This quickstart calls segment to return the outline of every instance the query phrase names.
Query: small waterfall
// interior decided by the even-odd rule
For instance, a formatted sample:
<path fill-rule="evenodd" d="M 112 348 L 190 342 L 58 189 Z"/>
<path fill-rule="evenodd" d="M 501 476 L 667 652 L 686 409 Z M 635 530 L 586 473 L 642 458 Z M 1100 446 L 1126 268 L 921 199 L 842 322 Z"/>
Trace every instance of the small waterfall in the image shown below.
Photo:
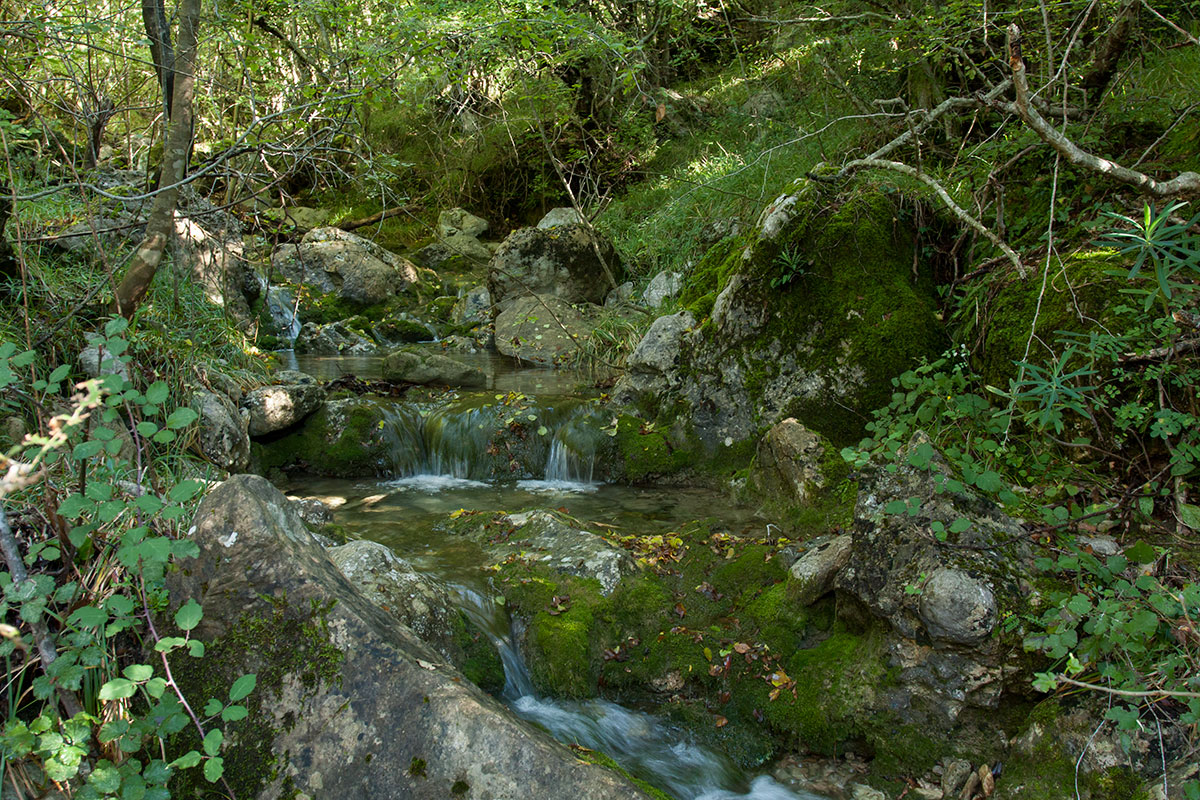
<path fill-rule="evenodd" d="M 273 285 L 266 288 L 266 299 L 268 310 L 273 320 L 290 343 L 295 341 L 302 327 L 302 323 L 295 312 L 296 308 L 295 298 L 288 289 Z"/>
<path fill-rule="evenodd" d="M 517 715 L 546 729 L 561 742 L 578 744 L 607 754 L 632 774 L 649 782 L 682 800 L 825 800 L 815 794 L 794 792 L 765 775 L 749 779 L 726 757 L 697 744 L 687 733 L 652 714 L 631 710 L 606 700 L 566 701 L 538 697 L 517 643 L 520 631 L 514 631 L 506 609 L 489 594 L 459 586 L 456 591 L 465 614 L 497 646 L 504 668 L 506 681 L 502 697 Z"/>
<path fill-rule="evenodd" d="M 602 414 L 591 404 L 572 399 L 540 401 L 525 397 L 519 402 L 481 402 L 484 398 L 476 396 L 442 408 L 400 404 L 390 414 L 388 427 L 393 437 L 392 452 L 394 473 L 399 480 L 434 476 L 462 481 L 489 481 L 515 479 L 524 483 L 544 483 L 548 488 L 580 488 L 595 484 L 597 452 L 605 442 Z"/>

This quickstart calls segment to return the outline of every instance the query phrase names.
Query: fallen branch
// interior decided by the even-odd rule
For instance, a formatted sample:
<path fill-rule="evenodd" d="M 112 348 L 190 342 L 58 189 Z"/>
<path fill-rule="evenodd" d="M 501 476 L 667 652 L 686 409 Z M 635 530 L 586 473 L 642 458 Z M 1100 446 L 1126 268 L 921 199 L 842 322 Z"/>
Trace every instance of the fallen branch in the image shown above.
<path fill-rule="evenodd" d="M 1119 359 L 1119 363 L 1123 365 L 1132 364 L 1149 363 L 1169 360 L 1178 356 L 1200 351 L 1200 337 L 1181 341 L 1171 346 L 1155 348 L 1144 353 L 1125 353 Z"/>
<path fill-rule="evenodd" d="M 1091 154 L 1081 149 L 1045 119 L 1031 104 L 1025 66 L 1021 53 L 1021 34 L 1017 24 L 1008 27 L 1008 55 L 1016 97 L 1014 105 L 1018 114 L 1035 133 L 1071 164 L 1106 175 L 1118 181 L 1135 187 L 1146 194 L 1159 198 L 1200 197 L 1200 173 L 1184 172 L 1167 181 L 1158 181 L 1145 174 Z"/>
<path fill-rule="evenodd" d="M 350 231 L 380 222 L 413 210 L 415 206 L 407 205 L 389 209 L 363 218 L 339 224 L 337 227 L 345 231 Z"/>
<path fill-rule="evenodd" d="M 1022 278 L 1027 277 L 1027 273 L 1018 254 L 998 236 L 958 205 L 943 186 L 930 176 L 909 165 L 895 161 L 869 157 L 848 162 L 835 176 L 823 176 L 807 173 L 810 179 L 827 181 L 841 179 L 856 171 L 863 169 L 887 169 L 907 175 L 929 186 L 938 196 L 946 206 L 958 219 L 983 236 L 1003 252 Z"/>

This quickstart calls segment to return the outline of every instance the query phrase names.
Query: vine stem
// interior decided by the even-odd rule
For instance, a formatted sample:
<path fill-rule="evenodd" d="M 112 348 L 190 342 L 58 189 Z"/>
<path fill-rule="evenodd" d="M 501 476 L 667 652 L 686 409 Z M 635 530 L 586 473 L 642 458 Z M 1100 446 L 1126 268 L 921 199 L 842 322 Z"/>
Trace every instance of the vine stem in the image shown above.
<path fill-rule="evenodd" d="M 1169 690 L 1164 689 L 1140 691 L 1115 689 L 1096 684 L 1071 679 L 1064 674 L 1060 674 L 1057 679 L 1062 682 L 1076 687 L 1124 697 L 1139 698 L 1175 698 L 1200 699 L 1200 693 Z"/>
<path fill-rule="evenodd" d="M 165 672 L 167 684 L 175 694 L 188 715 L 193 722 L 203 742 L 206 736 L 205 730 L 198 716 L 194 711 L 174 677 L 165 651 L 158 651 Z M 138 578 L 139 582 L 138 590 L 149 631 L 156 645 L 160 642 L 161 638 L 156 629 L 144 590 L 145 583 L 139 566 Z M 231 800 L 237 800 L 236 795 L 223 775 L 220 779 Z M 189 638 L 190 632 L 185 632 L 185 638 Z"/>

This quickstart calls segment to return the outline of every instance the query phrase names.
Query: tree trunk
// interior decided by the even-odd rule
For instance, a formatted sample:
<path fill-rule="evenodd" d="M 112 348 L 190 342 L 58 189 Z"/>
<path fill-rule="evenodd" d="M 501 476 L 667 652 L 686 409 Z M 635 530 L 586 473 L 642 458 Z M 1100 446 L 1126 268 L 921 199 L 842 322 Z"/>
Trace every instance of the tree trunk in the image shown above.
<path fill-rule="evenodd" d="M 114 301 L 116 311 L 129 318 L 140 304 L 149 288 L 168 244 L 175 235 L 175 217 L 180 181 L 184 178 L 193 130 L 192 118 L 198 27 L 202 0 L 182 0 L 179 10 L 180 17 L 177 58 L 174 72 L 173 103 L 164 155 L 159 194 L 155 195 L 147 226 L 145 238 L 136 251 L 125 275 L 115 292 Z"/>
<path fill-rule="evenodd" d="M 152 58 L 162 94 L 164 115 L 168 118 L 173 114 L 173 95 L 175 62 L 175 54 L 172 48 L 169 24 L 165 13 L 164 0 L 142 0 L 143 21 L 150 43 Z M 179 46 L 183 49 L 182 40 Z"/>

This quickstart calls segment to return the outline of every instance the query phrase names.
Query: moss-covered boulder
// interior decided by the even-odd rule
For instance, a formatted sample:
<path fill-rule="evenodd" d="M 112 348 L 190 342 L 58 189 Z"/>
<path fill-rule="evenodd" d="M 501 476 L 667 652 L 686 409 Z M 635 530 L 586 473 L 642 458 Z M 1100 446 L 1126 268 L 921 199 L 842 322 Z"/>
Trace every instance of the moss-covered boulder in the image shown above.
<path fill-rule="evenodd" d="M 602 305 L 609 291 L 625 280 L 624 266 L 611 242 L 588 225 L 569 224 L 550 228 L 521 228 L 509 235 L 497 250 L 489 265 L 488 290 L 497 315 L 519 298 L 533 294 L 553 296 L 566 303 L 587 303 Z"/>
<path fill-rule="evenodd" d="M 253 462 L 257 471 L 264 473 L 277 469 L 333 477 L 364 477 L 385 474 L 390 470 L 392 462 L 392 440 L 388 420 L 395 404 L 368 397 L 354 397 L 327 400 L 300 424 L 286 430 L 260 437 L 252 446 Z"/>
<path fill-rule="evenodd" d="M 239 798 L 354 797 L 375 800 L 522 797 L 567 797 L 589 800 L 647 797 L 637 787 L 611 770 L 579 760 L 565 747 L 517 717 L 472 684 L 412 632 L 357 591 L 303 526 L 283 495 L 262 478 L 242 474 L 211 490 L 197 511 L 191 535 L 199 553 L 170 577 L 170 597 L 176 606 L 193 599 L 204 607 L 204 619 L 195 632 L 209 644 L 202 660 L 180 656 L 173 661 L 174 675 L 190 698 L 226 698 L 232 682 L 245 673 L 257 675 L 255 691 L 244 703 L 250 714 L 226 725 L 220 752 L 230 790 Z M 175 778 L 170 795 L 179 798 L 208 797 L 212 786 L 188 769 Z M 190 726 L 179 735 L 181 752 L 200 744 Z"/>
<path fill-rule="evenodd" d="M 404 348 L 388 354 L 382 363 L 382 377 L 387 381 L 480 388 L 487 384 L 487 375 L 477 367 L 439 353 L 413 348 Z"/>
<path fill-rule="evenodd" d="M 901 219 L 895 194 L 864 186 L 844 195 L 830 196 L 817 186 L 807 185 L 794 194 L 780 198 L 765 211 L 755 233 L 743 240 L 725 240 L 691 275 L 682 300 L 696 314 L 708 317 L 688 340 L 680 365 L 681 386 L 661 399 L 664 409 L 681 403 L 699 438 L 711 451 L 728 438 L 741 441 L 788 415 L 840 444 L 857 439 L 871 410 L 885 403 L 891 390 L 890 380 L 920 358 L 939 354 L 947 343 L 937 313 L 937 303 L 930 272 L 912 253 L 913 232 Z"/>
<path fill-rule="evenodd" d="M 494 695 L 504 687 L 503 667 L 496 648 L 486 636 L 474 628 L 454 603 L 448 588 L 436 578 L 417 572 L 410 563 L 398 557 L 384 544 L 367 540 L 357 540 L 326 550 L 332 561 L 366 598 L 389 613 L 460 670 L 474 683 Z"/>

